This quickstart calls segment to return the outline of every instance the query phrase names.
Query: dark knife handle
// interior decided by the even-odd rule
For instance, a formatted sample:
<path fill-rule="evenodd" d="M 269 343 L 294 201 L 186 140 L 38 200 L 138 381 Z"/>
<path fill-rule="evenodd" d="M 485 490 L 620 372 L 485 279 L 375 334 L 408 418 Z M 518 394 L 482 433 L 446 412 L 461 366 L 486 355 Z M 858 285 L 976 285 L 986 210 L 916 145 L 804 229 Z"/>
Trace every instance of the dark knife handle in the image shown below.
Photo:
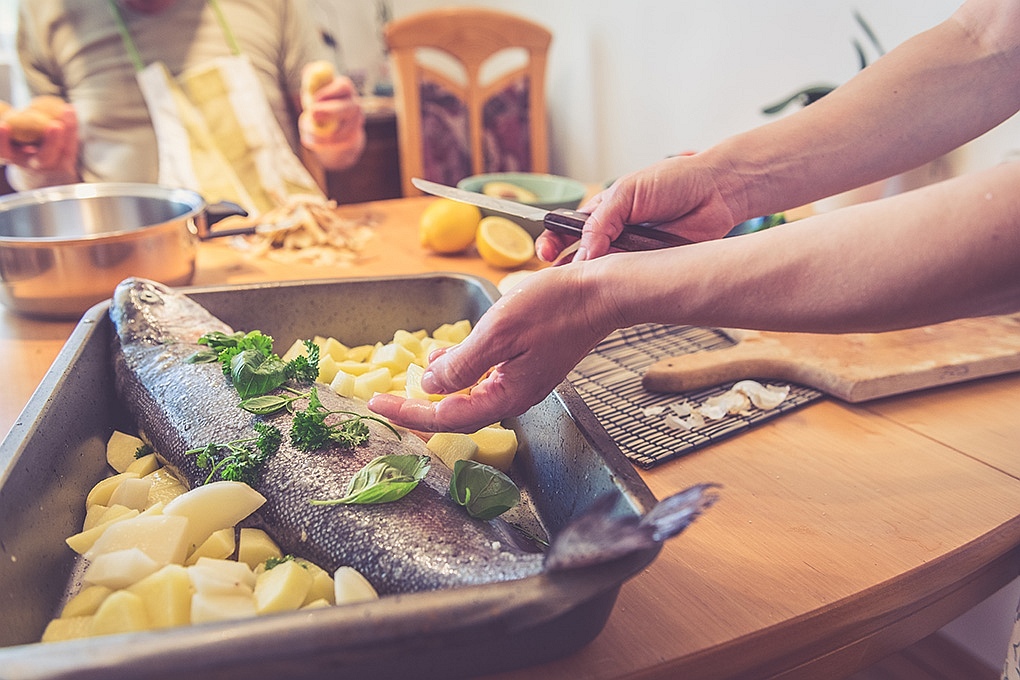
<path fill-rule="evenodd" d="M 671 233 L 648 227 L 636 225 L 628 225 L 611 245 L 616 248 L 629 251 L 652 250 L 691 244 L 690 240 Z M 548 213 L 544 219 L 545 228 L 555 233 L 575 237 L 580 237 L 585 222 L 590 214 L 566 209 L 556 209 Z"/>

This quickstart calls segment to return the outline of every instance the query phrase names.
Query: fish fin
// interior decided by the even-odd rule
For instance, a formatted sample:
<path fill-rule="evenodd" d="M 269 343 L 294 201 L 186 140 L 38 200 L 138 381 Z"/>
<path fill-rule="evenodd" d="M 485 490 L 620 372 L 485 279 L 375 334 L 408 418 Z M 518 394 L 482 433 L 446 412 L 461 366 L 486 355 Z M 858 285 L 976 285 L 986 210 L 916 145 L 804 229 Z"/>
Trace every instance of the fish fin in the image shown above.
<path fill-rule="evenodd" d="M 721 487 L 717 484 L 708 483 L 694 486 L 666 498 L 661 501 L 641 519 L 640 524 L 654 527 L 653 537 L 657 541 L 661 542 L 680 533 L 718 500 L 718 493 L 714 490 Z"/>
<path fill-rule="evenodd" d="M 565 527 L 554 539 L 545 559 L 545 565 L 548 570 L 572 569 L 607 562 L 644 549 L 656 546 L 668 538 L 677 535 L 717 500 L 716 484 L 701 484 L 687 489 L 661 501 L 643 517 L 612 514 L 615 500 L 612 496 L 604 496 L 596 500 L 588 511 Z"/>

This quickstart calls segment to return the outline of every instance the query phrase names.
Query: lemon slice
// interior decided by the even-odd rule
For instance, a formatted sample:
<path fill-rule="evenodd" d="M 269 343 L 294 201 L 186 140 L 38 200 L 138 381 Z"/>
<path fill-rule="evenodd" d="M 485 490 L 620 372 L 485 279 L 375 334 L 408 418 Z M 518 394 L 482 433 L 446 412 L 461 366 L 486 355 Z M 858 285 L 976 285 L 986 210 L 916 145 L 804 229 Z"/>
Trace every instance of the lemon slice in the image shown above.
<path fill-rule="evenodd" d="M 494 267 L 510 269 L 523 265 L 532 259 L 535 253 L 534 241 L 531 236 L 524 228 L 508 219 L 498 216 L 490 216 L 482 219 L 478 226 L 476 237 L 476 246 L 482 260 Z"/>
<path fill-rule="evenodd" d="M 443 198 L 432 201 L 422 213 L 419 224 L 419 239 L 422 246 L 438 253 L 448 254 L 461 252 L 468 248 L 474 240 L 476 231 L 482 216 L 480 210 L 475 206 Z"/>

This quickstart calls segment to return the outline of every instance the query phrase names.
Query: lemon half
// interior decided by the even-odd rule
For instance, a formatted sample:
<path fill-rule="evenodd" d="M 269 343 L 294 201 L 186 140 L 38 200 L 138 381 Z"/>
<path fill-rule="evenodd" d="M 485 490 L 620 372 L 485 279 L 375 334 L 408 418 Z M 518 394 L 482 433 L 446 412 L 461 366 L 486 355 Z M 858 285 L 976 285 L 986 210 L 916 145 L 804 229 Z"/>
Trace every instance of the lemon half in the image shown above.
<path fill-rule="evenodd" d="M 509 269 L 523 265 L 532 259 L 535 254 L 534 240 L 525 229 L 511 220 L 498 216 L 490 216 L 482 219 L 478 225 L 476 237 L 476 248 L 483 261 L 494 267 Z"/>

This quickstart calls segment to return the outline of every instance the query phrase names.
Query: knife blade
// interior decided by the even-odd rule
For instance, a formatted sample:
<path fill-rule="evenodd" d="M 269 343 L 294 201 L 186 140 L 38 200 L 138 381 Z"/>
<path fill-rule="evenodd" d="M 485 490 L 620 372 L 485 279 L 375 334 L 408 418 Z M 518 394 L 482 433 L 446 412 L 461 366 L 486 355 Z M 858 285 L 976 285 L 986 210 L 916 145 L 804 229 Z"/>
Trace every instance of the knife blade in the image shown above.
<path fill-rule="evenodd" d="M 579 238 L 589 213 L 560 208 L 552 210 L 465 190 L 418 178 L 412 178 L 412 185 L 429 194 L 471 204 L 483 209 L 542 224 L 544 228 L 555 233 Z M 622 232 L 611 244 L 615 249 L 632 251 L 660 249 L 694 243 L 677 235 L 642 225 L 627 225 Z"/>

